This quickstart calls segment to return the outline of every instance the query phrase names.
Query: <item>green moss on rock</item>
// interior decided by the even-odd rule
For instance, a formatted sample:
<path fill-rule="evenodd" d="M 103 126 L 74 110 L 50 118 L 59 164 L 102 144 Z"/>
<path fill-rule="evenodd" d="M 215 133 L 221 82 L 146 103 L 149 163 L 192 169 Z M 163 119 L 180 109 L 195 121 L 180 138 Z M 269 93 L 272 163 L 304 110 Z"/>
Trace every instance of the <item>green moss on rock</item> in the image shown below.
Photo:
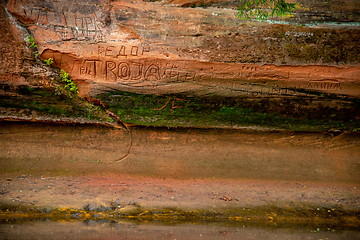
<path fill-rule="evenodd" d="M 359 102 L 351 101 L 335 100 L 339 102 L 331 107 L 321 104 L 322 102 L 326 103 L 326 98 L 321 96 L 313 98 L 296 99 L 284 98 L 214 98 L 203 98 L 187 97 L 179 95 L 151 95 L 122 92 L 118 91 L 96 96 L 108 105 L 110 110 L 118 115 L 123 122 L 140 125 L 178 127 L 256 127 L 278 129 L 286 129 L 300 131 L 326 131 L 332 129 L 337 129 L 345 131 L 351 131 L 358 128 L 360 125 L 359 119 L 360 115 L 356 110 L 359 106 Z"/>
<path fill-rule="evenodd" d="M 46 115 L 49 118 L 56 117 L 79 118 L 90 120 L 104 121 L 106 122 L 110 121 L 103 109 L 96 107 L 89 103 L 79 98 L 69 98 L 63 95 L 60 96 L 56 95 L 53 88 L 34 88 L 26 86 L 18 86 L 14 88 L 7 85 L 0 85 L 0 89 L 4 90 L 8 95 L 0 95 L 0 107 L 6 110 L 7 109 L 12 109 L 20 118 L 25 117 L 23 118 L 33 117 L 34 113 Z"/>

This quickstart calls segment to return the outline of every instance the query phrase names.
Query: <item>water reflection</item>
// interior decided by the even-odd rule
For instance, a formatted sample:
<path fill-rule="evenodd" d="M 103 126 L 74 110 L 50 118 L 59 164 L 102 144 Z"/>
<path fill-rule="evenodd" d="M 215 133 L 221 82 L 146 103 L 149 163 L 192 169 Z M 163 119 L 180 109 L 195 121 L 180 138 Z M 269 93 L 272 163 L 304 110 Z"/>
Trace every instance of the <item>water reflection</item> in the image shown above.
<path fill-rule="evenodd" d="M 204 239 L 208 240 L 217 239 L 264 239 L 268 240 L 273 239 L 340 239 L 360 239 L 360 232 L 358 228 L 350 229 L 338 229 L 322 227 L 301 227 L 297 226 L 289 227 L 281 227 L 277 226 L 271 227 L 262 227 L 240 224 L 212 223 L 200 224 L 189 224 L 159 225 L 152 223 L 140 223 L 142 224 L 127 222 L 98 222 L 94 221 L 80 222 L 64 222 L 40 221 L 21 223 L 19 224 L 9 221 L 0 223 L 0 239 L 113 239 L 139 239 L 137 240 L 148 239 L 180 240 L 189 239 Z"/>

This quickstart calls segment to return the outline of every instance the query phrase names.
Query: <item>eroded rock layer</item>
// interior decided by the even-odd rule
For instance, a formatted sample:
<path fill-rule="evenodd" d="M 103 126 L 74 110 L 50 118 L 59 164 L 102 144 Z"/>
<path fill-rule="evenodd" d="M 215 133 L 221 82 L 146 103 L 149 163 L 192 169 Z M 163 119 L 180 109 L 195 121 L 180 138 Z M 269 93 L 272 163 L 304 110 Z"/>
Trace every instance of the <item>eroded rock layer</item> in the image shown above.
<path fill-rule="evenodd" d="M 73 116 L 104 121 L 111 121 L 100 108 L 107 108 L 125 122 L 142 125 L 196 127 L 224 127 L 257 126 L 297 130 L 314 130 L 318 131 L 335 129 L 355 131 L 359 129 L 360 65 L 360 34 L 358 17 L 359 4 L 355 1 L 349 0 L 325 2 L 298 1 L 299 5 L 293 16 L 272 19 L 266 22 L 246 21 L 237 18 L 236 4 L 229 1 L 106 1 L 102 0 L 82 1 L 20 1 L 10 0 L 1 2 L 1 47 L 0 64 L 1 118 L 39 119 L 38 114 L 51 114 L 45 119 L 54 119 L 53 114 L 69 117 Z M 79 95 L 91 103 L 76 103 L 60 94 L 58 83 L 62 81 L 59 75 L 59 69 L 64 69 L 79 88 Z M 52 66 L 48 66 L 42 61 L 53 59 Z M 33 37 L 35 46 L 29 43 L 29 36 Z"/>
<path fill-rule="evenodd" d="M 41 59 L 54 58 L 54 66 L 68 71 L 71 77 L 80 85 L 81 95 L 96 94 L 106 86 L 120 90 L 144 93 L 166 93 L 213 94 L 227 96 L 257 95 L 261 96 L 278 95 L 299 95 L 297 89 L 320 92 L 358 96 L 360 73 L 359 63 L 360 59 L 359 29 L 355 27 L 337 28 L 333 27 L 325 28 L 307 27 L 242 21 L 236 18 L 236 9 L 211 7 L 217 2 L 210 2 L 208 8 L 188 8 L 181 2 L 107 1 L 96 0 L 90 1 L 43 1 L 8 1 L 7 11 L 30 30 L 41 52 Z M 357 6 L 354 2 L 349 2 L 350 7 L 356 10 Z M 305 9 L 300 7 L 296 17 Z M 197 6 L 195 1 L 191 6 Z"/>

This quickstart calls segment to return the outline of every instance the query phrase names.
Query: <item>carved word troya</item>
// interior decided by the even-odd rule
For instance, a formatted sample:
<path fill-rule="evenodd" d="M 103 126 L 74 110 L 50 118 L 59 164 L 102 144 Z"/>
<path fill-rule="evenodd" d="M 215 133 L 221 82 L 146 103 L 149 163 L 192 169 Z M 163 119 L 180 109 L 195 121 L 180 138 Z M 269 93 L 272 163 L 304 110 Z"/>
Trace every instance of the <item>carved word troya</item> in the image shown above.
<path fill-rule="evenodd" d="M 143 60 L 129 60 L 125 59 L 121 61 L 89 60 L 84 60 L 80 68 L 80 74 L 85 77 L 89 77 L 95 79 L 99 79 L 106 82 L 125 84 L 131 84 L 146 82 L 160 83 L 162 81 L 166 81 L 166 83 L 175 82 L 182 82 L 193 81 L 195 77 L 195 73 L 190 71 L 185 71 L 174 65 L 163 67 L 161 63 Z"/>

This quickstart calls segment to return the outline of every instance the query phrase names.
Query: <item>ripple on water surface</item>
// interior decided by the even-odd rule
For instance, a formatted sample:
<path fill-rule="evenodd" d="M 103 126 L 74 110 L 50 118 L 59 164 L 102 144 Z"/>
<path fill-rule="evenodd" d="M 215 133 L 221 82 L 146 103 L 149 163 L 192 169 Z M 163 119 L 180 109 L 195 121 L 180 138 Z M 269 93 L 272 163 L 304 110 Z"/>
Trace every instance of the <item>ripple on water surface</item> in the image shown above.
<path fill-rule="evenodd" d="M 285 226 L 261 227 L 244 224 L 210 223 L 177 224 L 169 225 L 129 222 L 122 221 L 114 222 L 85 221 L 83 222 L 65 222 L 39 221 L 16 224 L 9 222 L 0 224 L 1 239 L 141 239 L 165 239 L 163 240 L 201 239 L 281 239 L 359 239 L 360 235 L 359 229 L 338 229 L 314 226 L 308 226 L 304 227 L 296 226 Z"/>

